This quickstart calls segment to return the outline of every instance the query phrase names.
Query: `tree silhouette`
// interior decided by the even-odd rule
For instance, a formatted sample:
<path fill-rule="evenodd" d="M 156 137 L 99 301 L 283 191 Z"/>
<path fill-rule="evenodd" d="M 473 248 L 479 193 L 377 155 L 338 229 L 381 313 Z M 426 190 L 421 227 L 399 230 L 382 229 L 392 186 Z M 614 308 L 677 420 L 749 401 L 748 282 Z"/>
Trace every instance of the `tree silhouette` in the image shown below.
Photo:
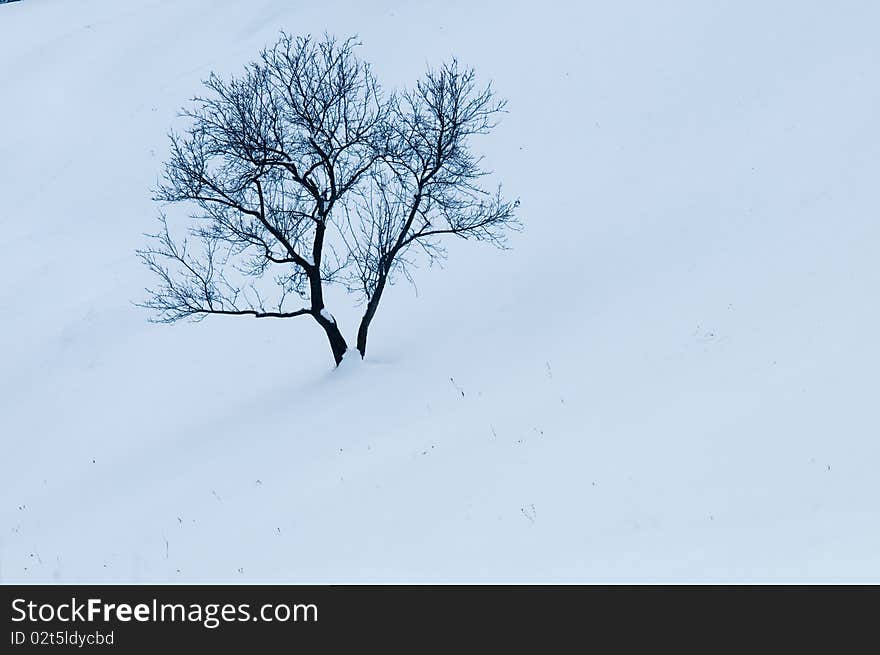
<path fill-rule="evenodd" d="M 469 147 L 470 137 L 490 132 L 503 108 L 490 87 L 478 88 L 473 70 L 461 69 L 455 61 L 427 74 L 414 89 L 385 97 L 370 68 L 355 55 L 356 40 L 282 36 L 239 76 L 226 81 L 212 74 L 204 84 L 208 92 L 182 114 L 189 124 L 184 134 L 171 133 L 171 153 L 155 200 L 165 203 L 189 203 L 197 209 L 183 239 L 174 238 L 165 213 L 160 215 L 161 229 L 138 254 L 159 280 L 142 305 L 155 311 L 155 322 L 200 319 L 212 314 L 275 318 L 312 317 L 325 332 L 337 365 L 349 347 L 334 316 L 325 308 L 324 293 L 327 285 L 338 284 L 359 295 L 366 307 L 357 334 L 357 349 L 365 356 L 369 327 L 385 290 L 399 273 L 410 280 L 417 261 L 444 257 L 443 239 L 453 235 L 503 245 L 506 232 L 519 226 L 513 213 L 516 205 L 478 185 L 486 173 Z"/>

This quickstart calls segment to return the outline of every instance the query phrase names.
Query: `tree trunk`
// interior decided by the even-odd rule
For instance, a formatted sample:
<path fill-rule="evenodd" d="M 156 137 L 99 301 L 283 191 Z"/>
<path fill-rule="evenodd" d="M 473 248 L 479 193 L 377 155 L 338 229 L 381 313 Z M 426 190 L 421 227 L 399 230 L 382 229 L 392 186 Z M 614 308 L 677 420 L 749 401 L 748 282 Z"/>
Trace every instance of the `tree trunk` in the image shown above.
<path fill-rule="evenodd" d="M 387 277 L 383 275 L 378 279 L 376 287 L 373 294 L 368 303 L 366 309 L 359 326 L 357 338 L 357 348 L 360 353 L 362 358 L 365 357 L 366 348 L 369 326 L 375 314 L 385 286 Z"/>
<path fill-rule="evenodd" d="M 308 274 L 311 300 L 311 312 L 315 319 L 324 330 L 327 336 L 335 362 L 337 366 L 341 363 L 343 356 L 347 350 L 347 344 L 335 320 L 324 309 L 322 280 L 321 280 L 319 266 L 316 265 Z M 316 243 L 314 255 L 319 262 L 321 242 L 316 235 Z M 323 239 L 323 226 L 319 224 L 319 236 Z"/>
<path fill-rule="evenodd" d="M 328 318 L 319 313 L 314 316 L 324 330 L 327 336 L 336 365 L 340 364 L 347 349 L 347 344 L 335 321 Z"/>

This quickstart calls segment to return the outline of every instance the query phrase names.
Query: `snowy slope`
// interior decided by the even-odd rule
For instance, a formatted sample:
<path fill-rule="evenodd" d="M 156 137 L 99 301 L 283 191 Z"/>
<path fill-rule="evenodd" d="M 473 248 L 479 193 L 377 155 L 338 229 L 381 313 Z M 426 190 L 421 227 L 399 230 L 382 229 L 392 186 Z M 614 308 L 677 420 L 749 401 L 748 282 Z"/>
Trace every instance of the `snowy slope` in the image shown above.
<path fill-rule="evenodd" d="M 880 438 L 876 380 L 880 362 L 878 159 L 880 152 L 877 2 L 807 2 L 293 3 L 282 0 L 25 0 L 0 7 L 0 268 L 2 364 L 0 378 L 0 582 L 245 581 L 880 581 Z M 505 253 L 469 243 L 453 244 L 447 267 L 419 271 L 417 292 L 402 283 L 387 294 L 373 327 L 368 361 L 347 361 L 335 372 L 320 329 L 301 321 L 208 320 L 198 325 L 153 326 L 136 306 L 149 279 L 133 252 L 154 227 L 156 208 L 150 200 L 177 110 L 210 71 L 233 72 L 283 28 L 294 33 L 358 33 L 379 77 L 388 87 L 410 83 L 430 64 L 456 54 L 508 96 L 510 113 L 494 136 L 478 144 L 510 194 L 520 197 L 525 230 Z M 352 336 L 357 309 L 337 294 L 328 306 Z"/>

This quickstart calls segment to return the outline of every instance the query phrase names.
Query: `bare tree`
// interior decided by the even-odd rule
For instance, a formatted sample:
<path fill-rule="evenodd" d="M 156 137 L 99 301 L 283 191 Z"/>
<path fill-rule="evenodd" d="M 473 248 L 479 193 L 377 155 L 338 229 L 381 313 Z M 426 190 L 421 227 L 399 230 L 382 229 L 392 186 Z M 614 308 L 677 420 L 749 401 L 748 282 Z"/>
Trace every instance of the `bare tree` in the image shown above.
<path fill-rule="evenodd" d="M 190 124 L 184 135 L 171 134 L 171 154 L 156 199 L 166 203 L 190 202 L 199 209 L 185 239 L 174 238 L 164 213 L 152 246 L 138 253 L 160 281 L 143 305 L 157 311 L 156 322 L 171 322 L 186 318 L 201 319 L 211 314 L 277 318 L 310 316 L 324 329 L 337 365 L 349 347 L 334 317 L 324 307 L 325 286 L 336 283 L 360 294 L 366 306 L 357 337 L 357 348 L 364 356 L 369 328 L 385 288 L 399 272 L 408 278 L 420 254 L 430 261 L 444 255 L 440 240 L 445 234 L 502 244 L 506 229 L 517 227 L 513 204 L 477 186 L 485 173 L 468 147 L 469 137 L 490 131 L 503 107 L 489 87 L 477 89 L 473 70 L 460 70 L 456 62 L 430 73 L 413 90 L 385 98 L 369 67 L 355 56 L 355 40 L 296 38 L 284 34 L 238 77 L 225 81 L 213 75 L 204 83 L 210 94 L 194 99 L 194 107 L 183 112 Z M 200 244 L 195 253 L 189 245 L 191 239 Z"/>
<path fill-rule="evenodd" d="M 499 189 L 493 194 L 481 188 L 478 181 L 487 174 L 480 166 L 480 159 L 470 152 L 468 143 L 470 136 L 489 133 L 505 104 L 495 99 L 491 87 L 477 89 L 474 70 L 461 70 L 454 60 L 437 71 L 430 71 L 414 90 L 404 92 L 390 101 L 386 149 L 380 163 L 370 172 L 369 183 L 360 188 L 356 226 L 349 220 L 350 250 L 355 256 L 354 266 L 366 306 L 357 334 L 357 349 L 365 356 L 369 328 L 387 284 L 398 271 L 408 278 L 414 258 L 411 249 L 430 260 L 445 256 L 440 238 L 450 235 L 503 245 L 506 230 L 518 227 L 513 215 L 516 204 L 503 200 Z"/>

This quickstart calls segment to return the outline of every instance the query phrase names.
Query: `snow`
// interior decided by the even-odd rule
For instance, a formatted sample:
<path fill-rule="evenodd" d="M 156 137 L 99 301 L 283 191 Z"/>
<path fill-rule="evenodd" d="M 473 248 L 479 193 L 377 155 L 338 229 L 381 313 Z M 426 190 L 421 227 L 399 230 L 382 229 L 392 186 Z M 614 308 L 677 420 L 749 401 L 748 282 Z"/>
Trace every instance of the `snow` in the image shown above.
<path fill-rule="evenodd" d="M 877 180 L 880 90 L 876 82 L 878 4 L 801 2 L 462 3 L 340 2 L 296 6 L 282 0 L 79 0 L 26 0 L 0 6 L 0 126 L 0 177 L 4 201 L 0 247 L 3 358 L 0 376 L 0 582 L 273 582 L 880 581 L 880 421 L 876 409 L 880 274 Z M 133 253 L 153 229 L 157 208 L 150 200 L 177 111 L 210 71 L 235 71 L 279 31 L 358 34 L 379 78 L 391 87 L 413 82 L 428 64 L 456 54 L 511 100 L 504 122 L 477 146 L 519 207 L 525 227 L 505 253 L 468 242 L 451 242 L 448 264 L 417 271 L 418 293 L 404 283 L 389 289 L 372 326 L 367 360 L 350 357 L 335 371 L 323 333 L 313 322 L 228 319 L 170 326 L 152 325 L 135 305 L 151 279 Z M 344 294 L 328 293 L 327 304 L 352 342 L 358 313 Z"/>
<path fill-rule="evenodd" d="M 333 323 L 337 322 L 336 321 L 332 314 L 325 308 L 322 308 L 320 311 L 321 316 L 325 319 Z"/>

